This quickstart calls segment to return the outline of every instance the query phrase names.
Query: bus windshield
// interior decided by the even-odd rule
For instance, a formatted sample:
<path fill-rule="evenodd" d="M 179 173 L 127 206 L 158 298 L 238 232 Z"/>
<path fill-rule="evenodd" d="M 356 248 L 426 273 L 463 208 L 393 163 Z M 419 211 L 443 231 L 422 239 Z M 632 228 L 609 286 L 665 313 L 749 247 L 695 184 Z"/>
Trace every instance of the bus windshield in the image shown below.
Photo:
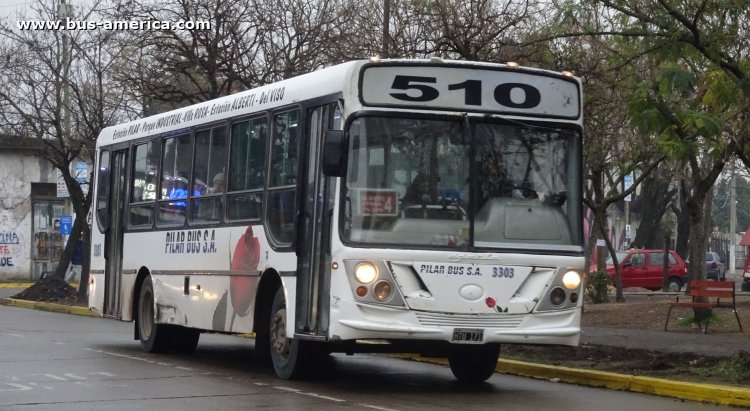
<path fill-rule="evenodd" d="M 580 134 L 572 129 L 520 123 L 498 122 L 488 118 L 467 122 L 465 118 L 425 119 L 367 116 L 354 119 L 349 126 L 349 157 L 344 195 L 345 205 L 342 235 L 345 241 L 370 245 L 432 246 L 446 248 L 532 249 L 578 251 L 582 249 L 580 183 Z"/>

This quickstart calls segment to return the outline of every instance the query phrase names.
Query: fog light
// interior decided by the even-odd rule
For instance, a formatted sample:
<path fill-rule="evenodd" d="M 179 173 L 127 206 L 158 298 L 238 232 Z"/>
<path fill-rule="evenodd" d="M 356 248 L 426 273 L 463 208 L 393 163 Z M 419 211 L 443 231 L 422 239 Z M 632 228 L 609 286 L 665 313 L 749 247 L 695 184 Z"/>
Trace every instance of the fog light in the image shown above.
<path fill-rule="evenodd" d="M 581 282 L 581 277 L 579 273 L 571 270 L 565 273 L 562 279 L 563 285 L 569 290 L 574 290 L 578 288 Z"/>
<path fill-rule="evenodd" d="M 374 297 L 379 301 L 385 301 L 389 299 L 392 293 L 392 287 L 390 283 L 386 281 L 382 281 L 377 283 L 374 287 L 373 292 Z"/>
<path fill-rule="evenodd" d="M 369 284 L 376 280 L 378 276 L 378 271 L 376 266 L 371 263 L 367 262 L 363 262 L 358 264 L 355 268 L 354 274 L 357 281 L 364 284 Z"/>
<path fill-rule="evenodd" d="M 359 297 L 363 297 L 367 295 L 368 289 L 367 291 L 367 287 L 363 286 L 359 286 L 358 288 L 357 286 L 356 292 Z"/>
<path fill-rule="evenodd" d="M 577 303 L 578 298 L 578 294 L 576 293 L 571 293 L 570 297 L 570 301 L 573 303 Z"/>
<path fill-rule="evenodd" d="M 564 290 L 560 287 L 556 287 L 551 291 L 550 296 L 550 302 L 555 306 L 559 306 L 563 304 L 565 300 L 566 296 L 566 294 Z"/>

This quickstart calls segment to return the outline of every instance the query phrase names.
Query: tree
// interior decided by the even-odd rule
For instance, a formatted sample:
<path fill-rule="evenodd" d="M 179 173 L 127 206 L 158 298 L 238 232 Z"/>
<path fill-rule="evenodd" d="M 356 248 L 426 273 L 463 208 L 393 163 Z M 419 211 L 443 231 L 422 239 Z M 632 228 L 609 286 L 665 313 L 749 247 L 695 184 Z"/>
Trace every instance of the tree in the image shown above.
<path fill-rule="evenodd" d="M 54 275 L 63 279 L 78 239 L 83 234 L 86 254 L 78 296 L 81 301 L 85 301 L 88 281 L 90 235 L 86 219 L 91 205 L 92 184 L 85 193 L 71 171 L 71 164 L 79 158 L 92 165 L 95 142 L 100 130 L 107 125 L 115 123 L 123 103 L 122 96 L 109 83 L 108 71 L 116 57 L 107 47 L 112 34 L 81 30 L 75 31 L 22 31 L 3 24 L 0 29 L 1 52 L 0 83 L 14 85 L 0 89 L 0 131 L 26 138 L 37 138 L 46 146 L 41 156 L 60 171 L 67 187 L 76 216 L 69 239 L 65 246 Z M 58 16 L 57 1 L 40 1 L 33 9 L 32 18 L 43 20 L 56 20 Z M 79 20 L 90 18 L 96 11 L 96 3 L 87 10 L 75 10 L 71 16 Z"/>
<path fill-rule="evenodd" d="M 624 301 L 615 244 L 611 243 L 608 224 L 608 212 L 636 189 L 664 159 L 651 133 L 637 131 L 628 117 L 628 103 L 633 92 L 631 88 L 622 86 L 649 69 L 647 65 L 622 66 L 619 59 L 622 48 L 629 45 L 612 37 L 570 35 L 590 31 L 601 31 L 613 24 L 599 8 L 583 7 L 577 4 L 564 4 L 555 8 L 554 21 L 546 24 L 548 28 L 535 34 L 538 42 L 546 42 L 547 46 L 534 58 L 541 59 L 540 63 L 557 70 L 571 70 L 584 79 L 585 100 L 584 105 L 584 150 L 583 167 L 587 182 L 584 192 L 584 202 L 593 215 L 592 237 L 588 244 L 587 267 L 597 238 L 603 240 L 615 266 L 616 301 Z M 638 171 L 629 190 L 624 190 L 624 176 Z M 597 267 L 604 268 L 606 253 L 600 251 L 597 255 Z"/>
<path fill-rule="evenodd" d="M 750 93 L 750 83 L 743 54 L 748 49 L 747 24 L 749 11 L 744 2 L 733 3 L 703 2 L 698 5 L 691 3 L 670 3 L 662 1 L 650 3 L 626 0 L 599 0 L 592 3 L 604 5 L 610 13 L 621 21 L 619 25 L 606 32 L 590 33 L 597 34 L 617 35 L 628 39 L 635 47 L 624 55 L 628 61 L 634 62 L 646 56 L 654 61 L 653 75 L 643 79 L 635 86 L 637 91 L 631 101 L 631 116 L 642 129 L 658 134 L 662 145 L 667 148 L 670 157 L 684 163 L 682 182 L 685 210 L 690 226 L 689 279 L 703 278 L 705 271 L 703 253 L 706 248 L 706 206 L 714 183 L 733 154 L 742 155 L 747 152 L 745 126 L 740 119 L 748 113 L 746 100 Z"/>

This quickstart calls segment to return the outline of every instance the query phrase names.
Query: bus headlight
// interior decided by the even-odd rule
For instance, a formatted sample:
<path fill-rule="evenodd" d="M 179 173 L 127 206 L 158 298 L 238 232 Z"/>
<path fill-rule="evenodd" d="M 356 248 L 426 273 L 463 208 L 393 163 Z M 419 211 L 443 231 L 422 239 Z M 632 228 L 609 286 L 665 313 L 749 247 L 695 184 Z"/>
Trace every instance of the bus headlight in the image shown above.
<path fill-rule="evenodd" d="M 375 298 L 379 301 L 384 301 L 388 300 L 391 296 L 392 292 L 392 288 L 391 284 L 387 281 L 380 281 L 374 286 L 373 290 L 373 294 Z"/>
<path fill-rule="evenodd" d="M 579 273 L 571 270 L 565 273 L 562 279 L 563 285 L 569 290 L 576 290 L 580 285 L 581 281 L 581 277 Z"/>
<path fill-rule="evenodd" d="M 551 291 L 550 296 L 550 301 L 553 306 L 558 306 L 562 305 L 565 301 L 566 295 L 565 291 L 560 287 L 556 287 Z"/>
<path fill-rule="evenodd" d="M 373 264 L 369 262 L 362 262 L 355 267 L 354 274 L 357 281 L 363 284 L 369 284 L 376 280 L 378 276 L 378 271 L 377 267 Z"/>

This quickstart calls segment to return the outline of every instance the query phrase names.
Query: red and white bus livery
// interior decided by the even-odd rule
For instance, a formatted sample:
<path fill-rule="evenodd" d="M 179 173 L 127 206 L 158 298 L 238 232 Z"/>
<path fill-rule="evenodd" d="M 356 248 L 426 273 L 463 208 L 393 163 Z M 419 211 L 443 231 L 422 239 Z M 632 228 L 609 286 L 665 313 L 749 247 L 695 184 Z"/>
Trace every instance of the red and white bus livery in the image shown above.
<path fill-rule="evenodd" d="M 483 382 L 494 372 L 502 343 L 578 345 L 580 332 L 583 256 L 581 161 L 582 110 L 581 83 L 573 75 L 510 65 L 433 59 L 353 61 L 236 94 L 104 129 L 98 139 L 89 297 L 91 308 L 106 316 L 135 322 L 135 335 L 146 351 L 193 351 L 202 332 L 256 333 L 255 352 L 269 357 L 280 378 L 299 378 L 314 357 L 336 352 L 412 352 L 447 357 L 457 379 Z"/>

